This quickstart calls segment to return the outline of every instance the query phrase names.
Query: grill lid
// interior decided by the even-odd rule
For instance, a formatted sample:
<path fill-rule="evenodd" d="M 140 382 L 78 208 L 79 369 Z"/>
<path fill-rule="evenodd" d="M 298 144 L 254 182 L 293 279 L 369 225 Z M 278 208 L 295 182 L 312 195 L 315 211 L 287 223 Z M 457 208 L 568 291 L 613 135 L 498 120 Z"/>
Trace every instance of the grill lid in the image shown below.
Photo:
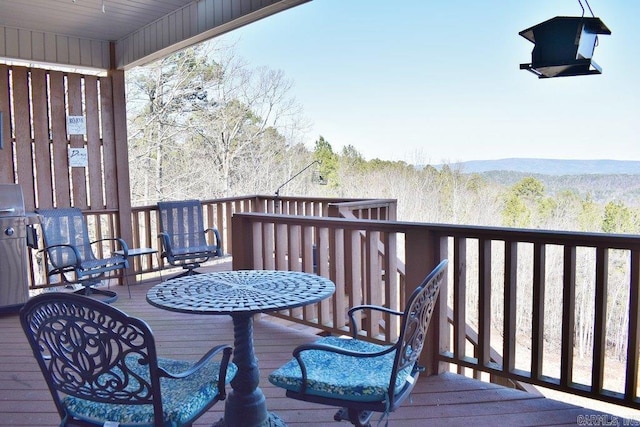
<path fill-rule="evenodd" d="M 25 209 L 23 195 L 21 188 L 19 184 L 0 184 L 0 217 L 25 216 Z"/>

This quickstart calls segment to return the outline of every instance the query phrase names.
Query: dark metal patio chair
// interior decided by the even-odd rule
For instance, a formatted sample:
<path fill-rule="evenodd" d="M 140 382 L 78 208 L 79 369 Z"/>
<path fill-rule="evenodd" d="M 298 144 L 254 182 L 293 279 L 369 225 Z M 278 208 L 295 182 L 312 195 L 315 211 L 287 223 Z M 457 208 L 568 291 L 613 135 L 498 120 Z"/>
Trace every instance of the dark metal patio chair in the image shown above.
<path fill-rule="evenodd" d="M 105 302 L 111 302 L 117 299 L 117 293 L 111 290 L 95 288 L 104 278 L 106 273 L 128 268 L 128 247 L 122 238 L 109 238 L 90 241 L 87 225 L 81 210 L 77 208 L 54 208 L 52 209 L 37 209 L 37 213 L 41 215 L 41 222 L 43 233 L 43 239 L 47 256 L 47 276 L 59 275 L 64 283 L 69 285 L 80 284 L 84 287 L 74 292 L 89 296 L 96 293 Z M 93 249 L 104 243 L 110 243 L 112 251 L 119 249 L 123 254 L 112 253 L 105 257 L 97 257 Z M 130 290 L 127 276 L 123 274 L 130 297 Z"/>
<path fill-rule="evenodd" d="M 175 201 L 157 202 L 160 216 L 160 237 L 163 247 L 161 256 L 166 258 L 170 265 L 183 267 L 186 271 L 176 277 L 189 275 L 198 273 L 195 269 L 205 262 L 212 258 L 223 256 L 222 240 L 217 229 L 213 228 L 204 228 L 203 208 L 199 200 L 187 200 L 185 201 Z M 207 239 L 208 232 L 212 237 L 211 245 Z"/>
<path fill-rule="evenodd" d="M 124 426 L 189 426 L 217 402 L 226 398 L 225 387 L 235 375 L 237 367 L 229 361 L 233 349 L 228 344 L 214 347 L 195 363 L 158 357 L 154 337 L 148 325 L 142 320 L 129 316 L 116 308 L 94 299 L 69 293 L 47 292 L 31 298 L 20 311 L 20 321 L 38 364 L 45 378 L 63 425 Z"/>
<path fill-rule="evenodd" d="M 270 374 L 269 381 L 276 386 L 286 389 L 286 397 L 342 408 L 333 416 L 336 421 L 349 420 L 354 426 L 368 426 L 374 411 L 385 415 L 396 410 L 409 395 L 416 383 L 419 375 L 425 369 L 417 363 L 423 348 L 429 323 L 445 273 L 448 260 L 443 260 L 423 281 L 410 297 L 404 312 L 395 311 L 384 307 L 367 305 L 353 307 L 348 312 L 351 322 L 352 338 L 324 337 L 314 343 L 298 346 L 293 352 L 294 358 Z M 354 313 L 361 310 L 375 310 L 401 317 L 400 335 L 396 343 L 392 345 L 382 345 L 358 339 L 358 329 Z"/>

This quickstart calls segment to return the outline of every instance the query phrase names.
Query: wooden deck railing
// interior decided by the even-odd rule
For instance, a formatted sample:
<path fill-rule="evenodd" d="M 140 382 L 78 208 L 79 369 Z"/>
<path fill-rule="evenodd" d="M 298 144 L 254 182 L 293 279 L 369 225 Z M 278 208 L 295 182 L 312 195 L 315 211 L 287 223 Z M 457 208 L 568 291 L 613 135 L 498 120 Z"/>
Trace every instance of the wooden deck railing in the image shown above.
<path fill-rule="evenodd" d="M 395 219 L 395 200 L 367 200 L 281 197 L 277 200 L 282 214 L 300 215 L 316 217 L 336 216 L 346 214 L 361 218 L 390 219 Z M 217 227 L 222 237 L 224 252 L 228 254 L 233 254 L 232 223 L 231 218 L 236 213 L 248 212 L 261 213 L 275 213 L 276 201 L 274 196 L 257 196 L 236 197 L 208 200 L 202 200 L 205 219 L 205 227 Z M 133 207 L 133 247 L 145 247 L 160 250 L 157 206 Z M 165 267 L 164 261 L 153 255 L 147 255 L 133 260 L 133 270 L 136 274 L 160 270 Z"/>
<path fill-rule="evenodd" d="M 373 201 L 279 198 L 280 214 L 274 214 L 274 197 L 252 196 L 204 201 L 208 225 L 216 225 L 222 234 L 226 252 L 233 255 L 233 268 L 264 268 L 314 272 L 330 278 L 336 283 L 336 293 L 332 298 L 312 306 L 279 312 L 278 316 L 336 333 L 344 333 L 347 327 L 346 309 L 360 303 L 382 304 L 402 311 L 406 296 L 442 258 L 450 259 L 447 286 L 443 289 L 430 330 L 429 346 L 423 361 L 430 373 L 440 372 L 452 363 L 462 372 L 536 385 L 640 409 L 638 391 L 640 340 L 640 284 L 640 238 L 634 236 L 395 222 L 395 201 Z M 158 248 L 156 206 L 134 208 L 134 246 Z M 363 339 L 391 341 L 398 335 L 398 324 L 384 316 L 363 319 Z M 613 343 L 610 333 L 613 320 L 626 328 L 621 361 L 613 361 L 605 356 Z M 162 269 L 153 256 L 134 261 L 135 273 Z M 623 318 L 611 319 L 614 308 Z M 583 365 L 589 368 L 584 376 L 579 368 Z M 98 222 L 113 224 L 108 218 Z M 103 230 L 116 229 L 111 224 Z"/>
<path fill-rule="evenodd" d="M 353 218 L 374 219 L 396 219 L 396 200 L 376 200 L 321 198 L 305 198 L 281 196 L 277 199 L 273 196 L 249 196 L 207 200 L 202 200 L 205 218 L 205 227 L 217 227 L 223 240 L 223 246 L 225 254 L 233 254 L 232 225 L 231 219 L 234 213 L 247 212 L 272 213 L 276 211 L 276 202 L 282 214 L 288 214 L 321 217 L 346 215 Z M 132 210 L 132 239 L 131 248 L 149 248 L 160 251 L 158 211 L 156 205 L 135 207 Z M 116 237 L 118 213 L 116 210 L 94 210 L 85 212 L 91 237 L 95 239 Z M 132 257 L 130 263 L 129 276 L 159 271 L 166 267 L 165 261 L 156 254 L 149 254 Z M 58 285 L 56 283 L 50 283 L 42 267 L 46 261 L 42 252 L 33 251 L 30 260 L 30 288 L 35 289 Z M 104 248 L 105 252 L 110 248 Z"/>
<path fill-rule="evenodd" d="M 310 248 L 316 246 L 319 258 L 318 273 L 332 279 L 337 284 L 334 297 L 306 309 L 279 312 L 279 316 L 341 334 L 347 326 L 345 315 L 346 308 L 358 303 L 379 304 L 402 310 L 405 297 L 441 257 L 450 259 L 448 286 L 441 294 L 439 306 L 430 329 L 432 346 L 424 361 L 431 373 L 445 368 L 442 364 L 456 364 L 461 372 L 468 370 L 516 382 L 523 382 L 640 409 L 638 394 L 640 243 L 638 236 L 575 233 L 328 218 L 316 218 L 247 213 L 233 215 L 234 239 L 237 245 L 233 261 L 234 268 L 265 268 L 311 271 Z M 612 343 L 609 332 L 613 304 L 624 314 L 626 354 L 619 370 L 605 354 Z M 363 338 L 386 341 L 396 337 L 398 325 L 383 316 L 365 320 Z M 579 330 L 586 329 L 591 338 L 582 360 L 576 355 L 579 337 Z M 577 328 L 577 312 L 587 321 Z M 405 264 L 404 279 L 399 274 L 398 263 Z M 578 365 L 590 366 L 585 374 L 579 372 Z M 593 291 L 585 296 L 584 288 L 593 285 Z M 554 337 L 551 330 L 559 330 L 559 336 Z M 610 380 L 621 376 L 619 384 Z M 620 297 L 621 288 L 629 295 Z M 556 338 L 557 351 L 551 348 Z M 552 305 L 560 307 L 553 312 Z"/>

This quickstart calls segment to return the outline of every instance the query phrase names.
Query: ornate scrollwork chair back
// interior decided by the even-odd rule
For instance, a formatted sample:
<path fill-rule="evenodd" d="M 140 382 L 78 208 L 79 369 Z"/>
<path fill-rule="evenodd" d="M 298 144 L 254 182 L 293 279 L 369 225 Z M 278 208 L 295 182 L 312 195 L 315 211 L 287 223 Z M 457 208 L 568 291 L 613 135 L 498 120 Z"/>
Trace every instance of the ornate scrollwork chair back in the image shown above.
<path fill-rule="evenodd" d="M 77 424 L 104 425 L 107 420 L 123 426 L 188 426 L 218 401 L 226 398 L 225 386 L 235 374 L 235 365 L 229 363 L 231 347 L 224 345 L 214 347 L 195 365 L 189 362 L 157 357 L 154 336 L 146 323 L 102 302 L 75 294 L 51 292 L 34 297 L 27 302 L 20 313 L 21 323 L 39 366 L 44 376 L 62 421 L 61 425 Z"/>
<path fill-rule="evenodd" d="M 424 347 L 430 320 L 436 304 L 441 284 L 445 277 L 448 260 L 443 260 L 427 276 L 409 298 L 404 313 L 383 307 L 370 305 L 362 305 L 351 308 L 348 312 L 350 318 L 352 339 L 331 336 L 322 338 L 314 343 L 298 346 L 293 352 L 293 358 L 268 376 L 271 383 L 286 390 L 286 396 L 296 399 L 342 408 L 333 417 L 337 421 L 346 420 L 359 427 L 370 425 L 369 421 L 375 412 L 386 414 L 395 411 L 410 394 L 424 368 L 419 365 L 419 358 Z M 401 316 L 398 340 L 393 345 L 383 345 L 359 339 L 358 326 L 355 313 L 367 310 L 376 310 L 392 316 Z"/>
<path fill-rule="evenodd" d="M 212 258 L 223 256 L 222 238 L 216 228 L 204 228 L 204 220 L 202 204 L 199 200 L 187 200 L 183 201 L 172 201 L 158 202 L 160 229 L 159 236 L 162 246 L 161 256 L 167 259 L 168 263 L 173 266 L 179 266 L 187 271 L 177 277 L 199 273 L 195 269 L 205 262 Z M 206 240 L 208 235 L 210 240 Z"/>

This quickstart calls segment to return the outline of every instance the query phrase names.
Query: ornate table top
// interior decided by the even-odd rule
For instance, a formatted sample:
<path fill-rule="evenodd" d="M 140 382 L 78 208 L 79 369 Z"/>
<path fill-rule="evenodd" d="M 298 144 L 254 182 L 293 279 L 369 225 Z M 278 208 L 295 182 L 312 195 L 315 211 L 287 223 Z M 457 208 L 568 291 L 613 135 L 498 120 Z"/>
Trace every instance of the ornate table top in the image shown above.
<path fill-rule="evenodd" d="M 330 280 L 318 275 L 299 272 L 264 270 L 238 270 L 199 274 L 172 279 L 154 286 L 147 292 L 147 301 L 154 306 L 172 311 L 207 314 L 244 314 L 273 311 L 302 306 L 322 300 L 334 294 L 335 286 Z"/>

